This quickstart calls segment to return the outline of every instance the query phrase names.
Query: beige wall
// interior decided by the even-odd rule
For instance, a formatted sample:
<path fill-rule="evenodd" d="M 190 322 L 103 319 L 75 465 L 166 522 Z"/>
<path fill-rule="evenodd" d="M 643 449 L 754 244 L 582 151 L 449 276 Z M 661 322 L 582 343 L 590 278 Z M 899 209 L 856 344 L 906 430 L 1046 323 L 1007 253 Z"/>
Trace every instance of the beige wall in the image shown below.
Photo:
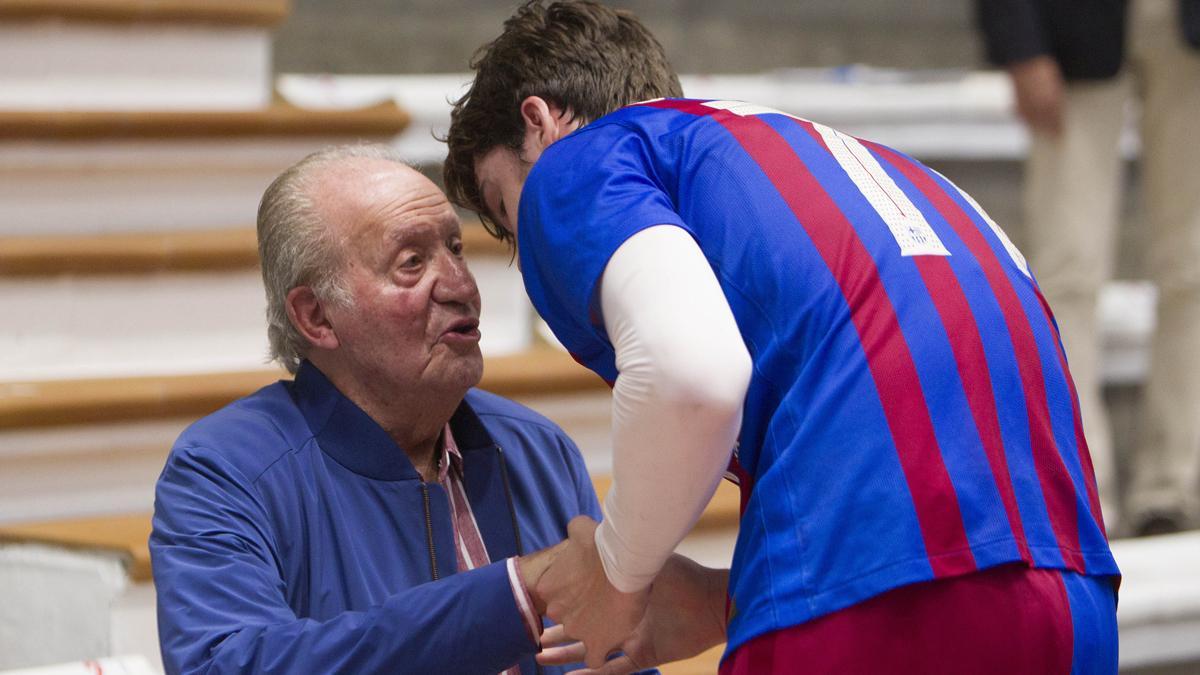
<path fill-rule="evenodd" d="M 975 67 L 979 65 L 980 49 L 973 25 L 971 0 L 756 0 L 747 3 L 722 0 L 612 0 L 611 5 L 631 8 L 643 18 L 663 42 L 677 68 L 683 72 L 753 72 L 782 67 L 838 65 L 857 62 L 905 68 Z M 403 73 L 462 71 L 475 49 L 499 32 L 502 21 L 518 3 L 511 0 L 295 0 L 293 14 L 280 29 L 276 46 L 277 69 L 282 72 Z"/>

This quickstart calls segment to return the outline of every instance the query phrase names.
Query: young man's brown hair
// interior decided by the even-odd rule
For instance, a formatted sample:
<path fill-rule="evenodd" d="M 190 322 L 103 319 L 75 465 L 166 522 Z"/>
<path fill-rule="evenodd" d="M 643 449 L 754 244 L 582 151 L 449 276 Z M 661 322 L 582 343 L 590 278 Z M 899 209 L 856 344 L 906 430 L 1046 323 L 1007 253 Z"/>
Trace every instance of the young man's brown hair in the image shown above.
<path fill-rule="evenodd" d="M 477 75 L 469 91 L 454 104 L 447 139 L 449 153 L 444 165 L 444 179 L 447 196 L 454 203 L 479 213 L 488 231 L 499 239 L 511 240 L 511 234 L 491 220 L 481 197 L 475 175 L 475 161 L 497 146 L 520 151 L 525 129 L 519 109 L 522 100 L 535 95 L 569 112 L 573 118 L 587 123 L 628 104 L 653 98 L 682 96 L 681 87 L 661 45 L 630 11 L 611 9 L 591 0 L 558 1 L 546 5 L 540 0 L 533 0 L 522 5 L 505 23 L 503 33 L 476 53 L 470 65 Z"/>

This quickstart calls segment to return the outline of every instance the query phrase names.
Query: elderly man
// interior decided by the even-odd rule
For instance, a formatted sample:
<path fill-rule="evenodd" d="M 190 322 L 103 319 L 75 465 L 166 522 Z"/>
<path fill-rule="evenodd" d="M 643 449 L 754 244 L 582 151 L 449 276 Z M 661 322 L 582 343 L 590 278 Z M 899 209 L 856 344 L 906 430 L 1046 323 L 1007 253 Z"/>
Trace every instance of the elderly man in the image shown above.
<path fill-rule="evenodd" d="M 158 483 L 151 548 L 156 586 L 162 651 L 167 672 L 347 672 L 532 673 L 541 625 L 528 591 L 555 550 L 529 554 L 564 539 L 567 521 L 580 514 L 600 517 L 597 501 L 576 446 L 555 424 L 514 403 L 472 388 L 481 380 L 479 292 L 463 256 L 460 225 L 454 211 L 434 184 L 381 147 L 359 146 L 320 151 L 287 170 L 265 191 L 258 218 L 259 248 L 267 294 L 271 352 L 296 378 L 273 384 L 195 423 L 178 438 Z"/>

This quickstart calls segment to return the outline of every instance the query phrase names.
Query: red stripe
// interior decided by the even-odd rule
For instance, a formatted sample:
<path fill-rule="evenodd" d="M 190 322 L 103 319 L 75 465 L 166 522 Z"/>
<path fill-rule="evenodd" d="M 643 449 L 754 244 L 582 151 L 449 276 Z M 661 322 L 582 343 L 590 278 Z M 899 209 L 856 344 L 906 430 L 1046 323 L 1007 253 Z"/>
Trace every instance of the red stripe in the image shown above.
<path fill-rule="evenodd" d="M 739 515 L 744 514 L 753 490 L 754 484 L 754 479 L 745 468 L 741 465 L 736 451 L 730 461 L 726 470 L 736 478 L 734 482 L 738 485 L 740 494 L 740 506 Z"/>
<path fill-rule="evenodd" d="M 450 495 L 454 506 L 455 532 L 459 541 L 466 549 L 471 558 L 472 564 L 463 558 L 461 552 L 456 549 L 458 553 L 458 570 L 461 572 L 488 564 L 490 560 L 480 532 L 471 512 L 462 490 L 462 484 L 453 470 L 443 485 Z"/>
<path fill-rule="evenodd" d="M 915 366 L 891 304 L 882 285 L 875 264 L 845 216 L 784 139 L 772 128 L 756 116 L 742 117 L 687 101 L 666 101 L 648 104 L 711 117 L 725 127 L 761 168 L 802 225 L 812 222 L 820 225 L 805 228 L 837 282 L 847 303 L 871 371 L 912 498 L 933 572 L 938 578 L 976 570 L 954 488 L 940 453 Z"/>
<path fill-rule="evenodd" d="M 1094 467 L 1083 429 L 1080 404 L 1075 384 L 1071 376 L 1059 332 L 1051 317 L 1053 316 L 1048 303 L 1039 289 L 1035 285 L 1034 289 L 1046 315 L 1047 324 L 1057 343 L 1056 350 L 1060 366 L 1068 383 L 1073 409 L 1073 421 L 1077 449 L 1084 472 L 1084 482 L 1087 493 L 1093 520 L 1107 541 L 1107 534 L 1103 519 Z"/>
<path fill-rule="evenodd" d="M 965 295 L 949 263 L 943 256 L 915 256 L 914 260 L 937 310 L 949 339 L 971 412 L 988 460 L 991 471 L 1022 559 L 1028 562 L 1033 560 L 1028 548 L 1005 453 L 991 378 L 988 369 L 982 340 Z"/>
<path fill-rule="evenodd" d="M 1045 385 L 1034 335 L 1016 292 L 994 252 L 968 214 L 922 169 L 890 149 L 873 143 L 863 143 L 886 158 L 920 190 L 961 238 L 981 266 L 992 290 L 1000 305 L 1015 351 L 1026 402 L 1034 464 L 1046 504 L 1049 518 L 1065 562 L 1071 569 L 1085 573 L 1085 563 L 1079 551 L 1078 508 L 1074 486 L 1054 439 Z"/>

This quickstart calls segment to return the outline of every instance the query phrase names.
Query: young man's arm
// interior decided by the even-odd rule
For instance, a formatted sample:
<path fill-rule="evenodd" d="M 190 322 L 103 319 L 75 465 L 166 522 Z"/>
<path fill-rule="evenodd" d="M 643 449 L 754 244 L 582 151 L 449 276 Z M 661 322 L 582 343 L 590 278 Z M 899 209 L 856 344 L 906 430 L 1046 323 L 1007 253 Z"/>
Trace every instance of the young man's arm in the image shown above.
<path fill-rule="evenodd" d="M 604 502 L 605 520 L 600 526 L 581 517 L 570 523 L 568 546 L 545 574 L 535 593 L 546 600 L 549 615 L 583 644 L 588 667 L 599 668 L 606 654 L 625 643 L 642 620 L 648 598 L 646 589 L 703 511 L 727 465 L 739 431 L 743 401 L 749 384 L 751 360 L 719 283 L 698 245 L 685 230 L 674 226 L 657 226 L 635 233 L 614 252 L 605 268 L 600 290 L 604 326 L 615 349 L 618 373 L 613 394 L 613 485 Z"/>
<path fill-rule="evenodd" d="M 604 324 L 615 349 L 619 374 L 613 391 L 613 485 L 604 503 L 605 519 L 596 532 L 597 546 L 609 580 L 619 591 L 634 592 L 647 586 L 702 513 L 724 473 L 737 438 L 752 362 L 717 279 L 697 243 L 680 227 L 662 226 L 641 231 L 616 250 L 605 269 L 600 291 Z"/>

